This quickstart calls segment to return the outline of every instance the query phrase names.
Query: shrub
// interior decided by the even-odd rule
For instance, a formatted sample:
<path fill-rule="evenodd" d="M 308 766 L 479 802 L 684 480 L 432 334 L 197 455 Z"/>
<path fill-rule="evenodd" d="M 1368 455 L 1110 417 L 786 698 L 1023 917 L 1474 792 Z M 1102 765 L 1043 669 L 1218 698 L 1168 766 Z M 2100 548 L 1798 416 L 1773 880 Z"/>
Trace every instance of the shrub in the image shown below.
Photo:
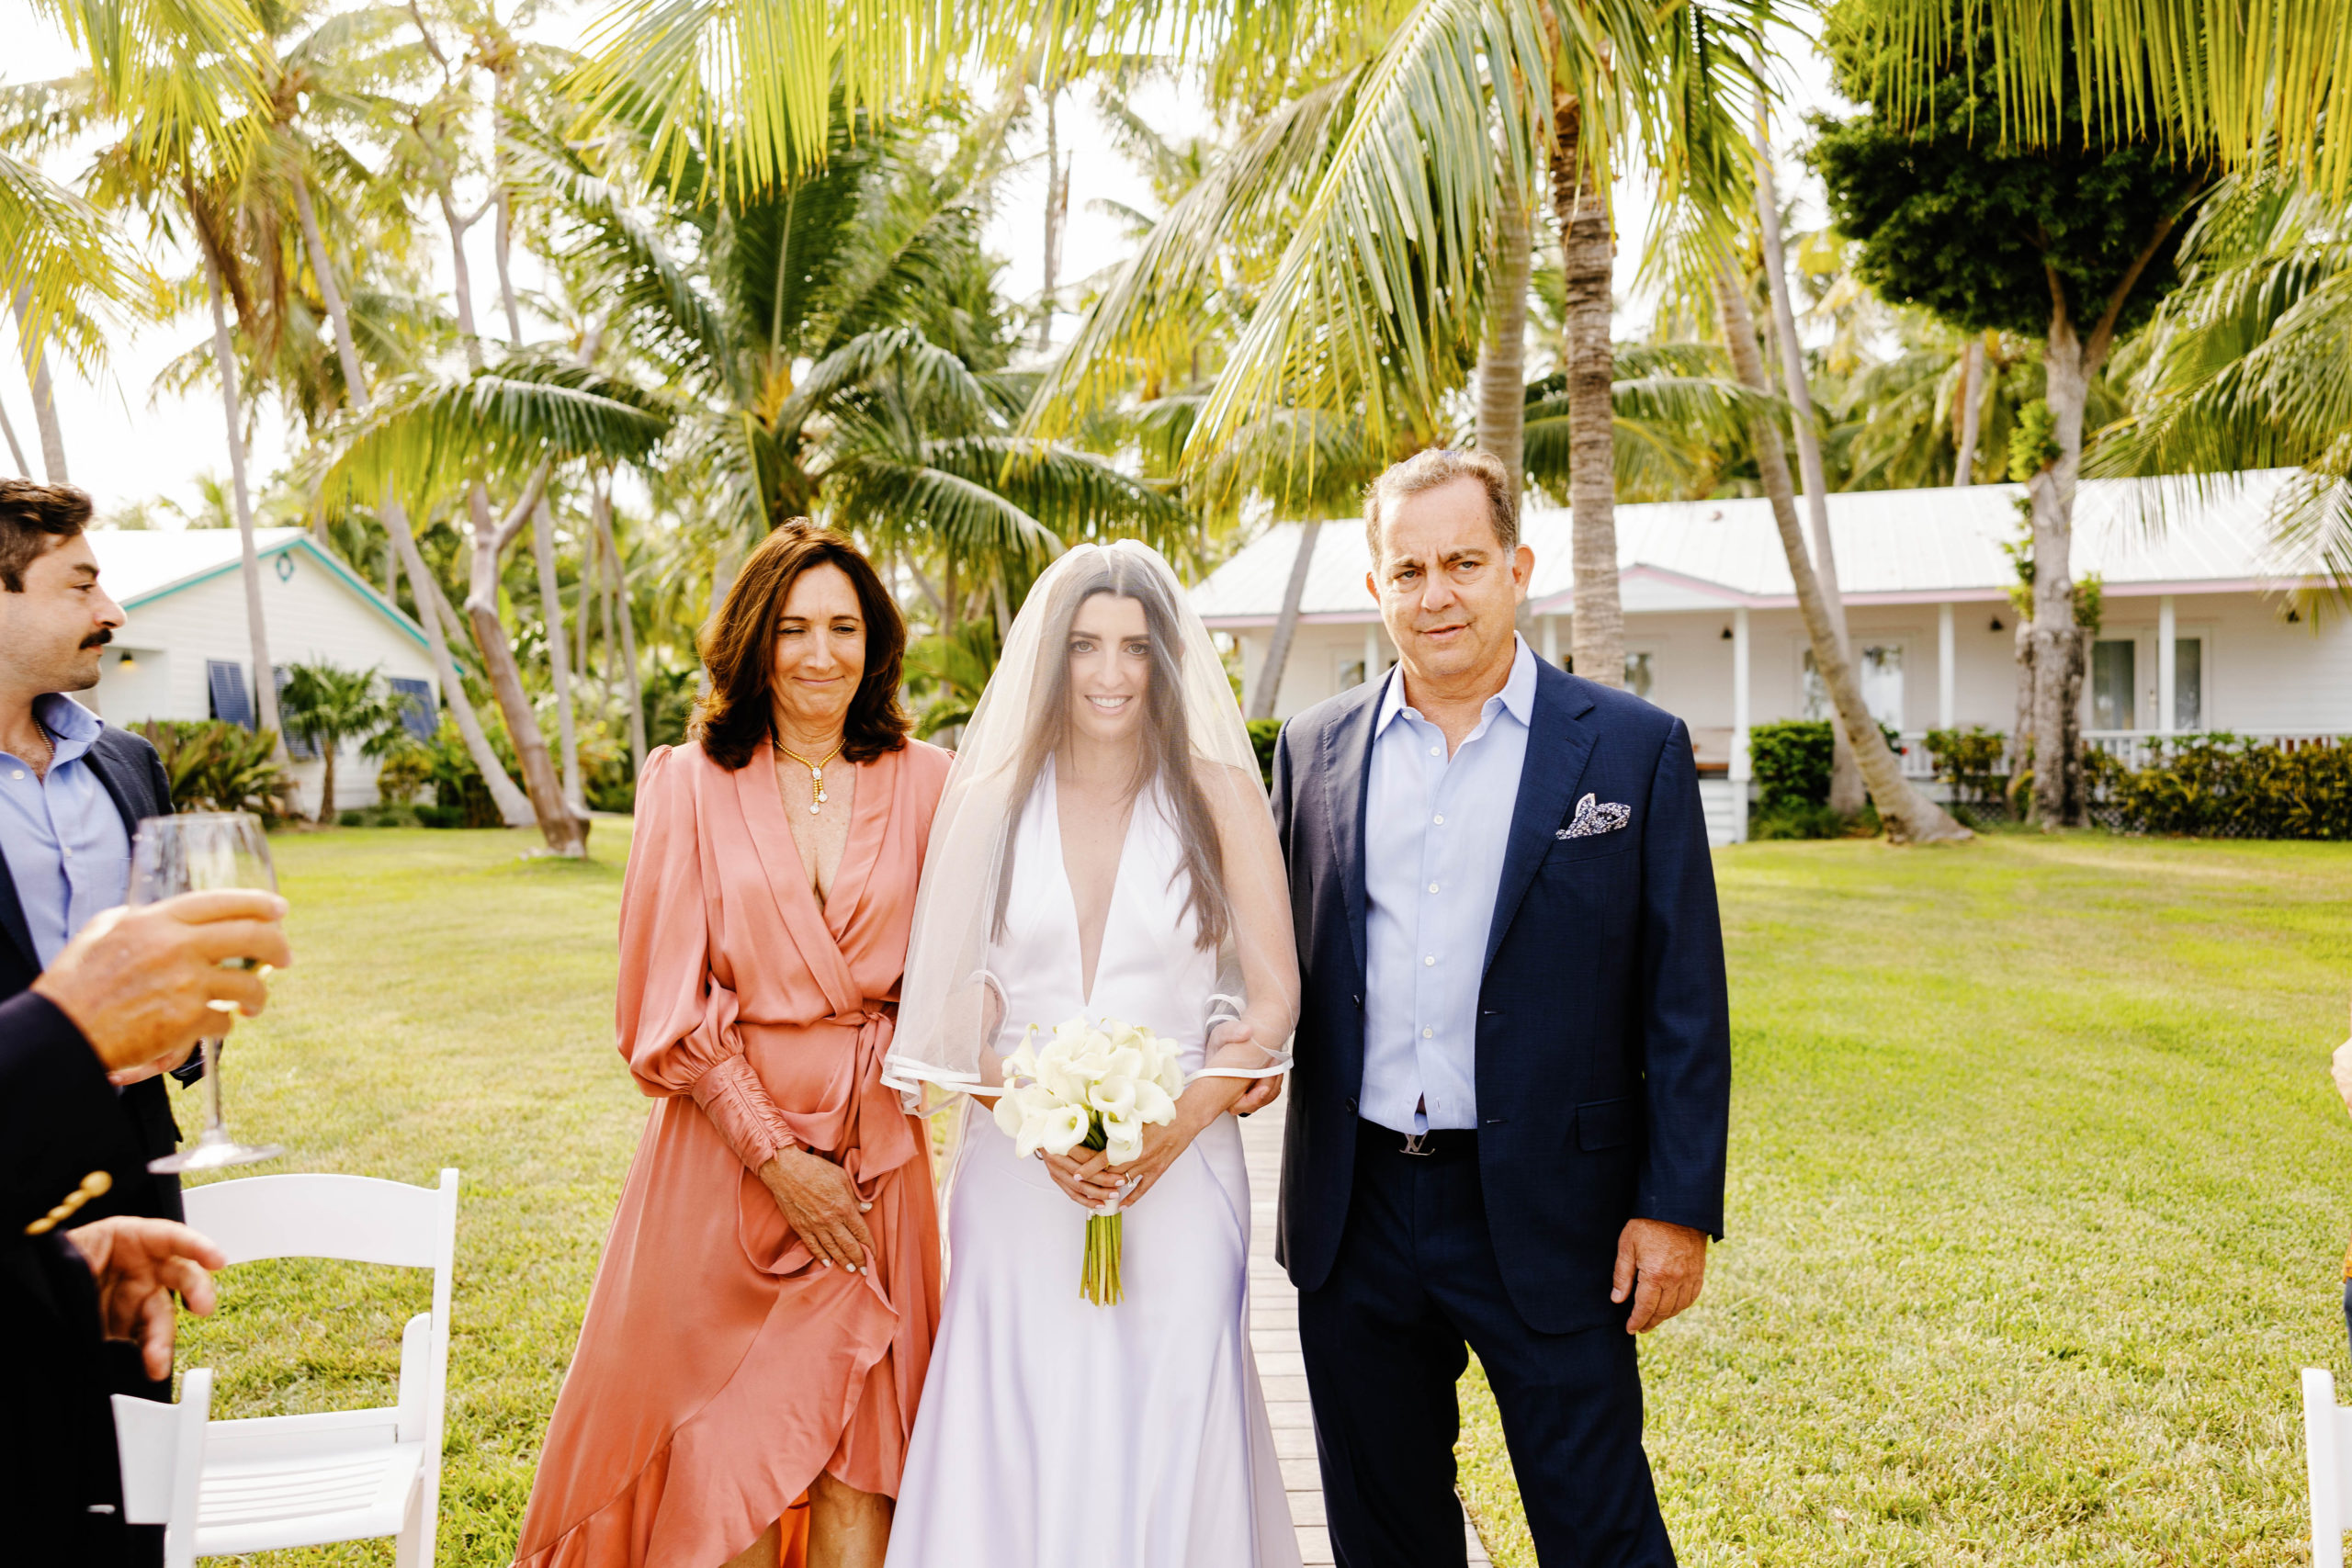
<path fill-rule="evenodd" d="M 377 784 L 380 801 L 391 805 L 405 805 L 413 802 L 420 792 L 431 780 L 431 761 L 429 749 L 422 742 L 412 739 L 396 747 L 387 754 L 378 773 Z"/>
<path fill-rule="evenodd" d="M 502 827 L 503 820 L 480 770 L 476 767 L 454 720 L 445 713 L 433 739 L 420 748 L 424 755 L 426 778 L 434 785 L 435 811 L 430 818 L 420 807 L 420 819 L 431 827 Z M 517 773 L 503 726 L 494 722 L 494 716 L 485 715 L 485 730 L 493 750 L 512 778 Z"/>
<path fill-rule="evenodd" d="M 277 736 L 273 730 L 250 730 L 226 720 L 190 721 L 157 719 L 128 727 L 154 745 L 162 760 L 175 810 L 251 811 L 275 826 L 280 802 L 292 784 L 276 763 Z"/>
<path fill-rule="evenodd" d="M 1781 800 L 1751 815 L 1747 830 L 1750 840 L 1826 840 L 1844 836 L 1848 823 L 1824 803 Z"/>
<path fill-rule="evenodd" d="M 341 812 L 337 819 L 339 826 L 345 828 L 358 828 L 365 824 L 365 817 L 361 811 L 354 809 Z"/>
<path fill-rule="evenodd" d="M 2158 745 L 2147 766 L 2115 778 L 2107 790 L 2122 827 L 2132 830 L 2205 836 L 2321 840 L 2352 840 L 2352 747 L 2326 739 L 2289 746 L 2222 734 L 2186 737 Z"/>
<path fill-rule="evenodd" d="M 1280 735 L 1283 721 L 1277 719 L 1245 719 L 1245 726 L 1261 770 L 1262 781 L 1268 789 L 1272 788 L 1272 770 L 1276 742 Z"/>
<path fill-rule="evenodd" d="M 1976 726 L 1964 730 L 1940 729 L 1928 731 L 1924 739 L 1939 779 L 1950 788 L 1954 804 L 1983 806 L 2001 796 L 2007 784 L 2006 734 Z"/>
<path fill-rule="evenodd" d="M 1825 806 L 1828 796 L 1833 763 L 1834 736 L 1828 721 L 1786 720 L 1754 726 L 1748 735 L 1752 771 L 1758 785 L 1757 815 L 1768 818 L 1786 807 Z"/>

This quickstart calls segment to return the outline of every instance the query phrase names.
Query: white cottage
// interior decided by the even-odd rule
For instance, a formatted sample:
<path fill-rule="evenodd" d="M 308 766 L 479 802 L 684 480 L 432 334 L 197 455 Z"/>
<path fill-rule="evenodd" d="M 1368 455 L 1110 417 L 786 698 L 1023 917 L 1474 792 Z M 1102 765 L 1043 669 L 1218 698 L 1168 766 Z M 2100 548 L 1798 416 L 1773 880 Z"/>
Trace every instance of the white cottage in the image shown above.
<path fill-rule="evenodd" d="M 2104 579 L 2104 614 L 2086 684 L 2083 728 L 2093 743 L 2132 757 L 2154 737 L 2197 730 L 2294 737 L 2352 734 L 2352 619 L 2295 613 L 2283 591 L 2324 582 L 2312 561 L 2280 558 L 2267 522 L 2287 470 L 2245 474 L 2201 491 L 2182 481 L 2086 480 L 2076 498 L 2074 572 Z M 1712 829 L 1720 842 L 1745 836 L 1746 732 L 1750 723 L 1826 716 L 1769 502 L 1748 499 L 1620 506 L 1615 510 L 1629 687 L 1687 720 L 1695 739 Z M 1904 736 L 1905 771 L 1923 781 L 1933 773 L 1922 741 L 1927 729 L 1973 726 L 2011 730 L 2016 697 L 2014 569 L 2002 546 L 2018 538 L 2019 486 L 1833 493 L 1827 505 L 1838 574 L 1870 707 Z M 1284 717 L 1387 668 L 1395 660 L 1365 585 L 1367 553 L 1361 520 L 1346 518 L 1320 530 L 1275 711 Z M 1252 695 L 1299 540 L 1299 526 L 1286 524 L 1253 541 L 1193 591 L 1205 624 L 1238 639 Z M 1570 517 L 1564 507 L 1529 510 L 1521 533 L 1536 557 L 1530 639 L 1555 661 L 1571 648 Z"/>
<path fill-rule="evenodd" d="M 219 717 L 251 726 L 255 713 L 239 533 L 233 530 L 134 531 L 95 529 L 88 536 L 100 565 L 102 584 L 126 611 L 126 623 L 107 652 L 99 685 L 80 698 L 110 723 L 124 725 L 150 718 L 193 720 Z M 272 660 L 282 670 L 288 664 L 327 662 L 348 669 L 377 670 L 408 702 L 408 724 L 422 736 L 437 727 L 437 682 L 424 633 L 410 617 L 301 529 L 257 530 L 266 630 Z M 376 767 L 352 746 L 337 756 L 337 810 L 374 804 Z M 324 763 L 314 756 L 298 756 L 292 768 L 305 811 L 316 811 Z"/>

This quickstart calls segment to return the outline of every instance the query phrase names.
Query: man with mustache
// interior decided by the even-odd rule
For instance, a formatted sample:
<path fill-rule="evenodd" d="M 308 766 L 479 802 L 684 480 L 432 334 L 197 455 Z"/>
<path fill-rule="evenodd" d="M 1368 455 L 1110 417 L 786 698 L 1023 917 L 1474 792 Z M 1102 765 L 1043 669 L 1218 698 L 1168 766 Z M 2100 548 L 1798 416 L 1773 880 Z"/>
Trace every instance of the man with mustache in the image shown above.
<path fill-rule="evenodd" d="M 99 584 L 99 566 L 85 532 L 93 510 L 90 497 L 75 487 L 0 479 L 0 1001 L 21 994 L 92 916 L 127 901 L 131 837 L 140 819 L 173 812 L 168 783 L 154 748 L 140 736 L 107 724 L 66 694 L 89 690 L 99 682 L 102 650 L 124 621 L 124 613 Z M 158 1063 L 113 1074 L 125 1112 L 149 1157 L 172 1152 L 180 1137 Z M 81 1210 L 75 1224 L 127 1213 L 176 1221 L 184 1215 L 176 1177 L 141 1175 Z M 192 1056 L 172 1071 L 186 1084 L 201 1075 L 200 1058 Z"/>

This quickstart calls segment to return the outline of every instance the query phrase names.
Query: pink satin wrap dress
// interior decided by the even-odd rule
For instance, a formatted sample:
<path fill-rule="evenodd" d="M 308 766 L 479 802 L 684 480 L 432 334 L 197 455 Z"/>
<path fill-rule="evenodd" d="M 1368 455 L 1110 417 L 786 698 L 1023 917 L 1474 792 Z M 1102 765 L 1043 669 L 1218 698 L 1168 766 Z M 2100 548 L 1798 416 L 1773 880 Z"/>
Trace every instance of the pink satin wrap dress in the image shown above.
<path fill-rule="evenodd" d="M 828 899 L 820 906 L 805 875 L 768 748 L 730 773 L 693 744 L 654 751 L 641 776 L 619 928 L 618 1044 L 641 1089 L 656 1101 L 632 1163 L 542 1454 L 515 1556 L 527 1568 L 718 1568 L 794 1506 L 821 1470 L 860 1491 L 895 1495 L 940 1314 L 938 1222 L 925 1129 L 878 1080 L 891 1036 L 920 866 L 950 759 L 941 750 L 913 741 L 859 767 L 846 844 Z M 857 1275 L 813 1259 L 754 1172 L 781 1148 L 796 1145 L 833 1159 L 854 1179 L 879 1254 Z"/>

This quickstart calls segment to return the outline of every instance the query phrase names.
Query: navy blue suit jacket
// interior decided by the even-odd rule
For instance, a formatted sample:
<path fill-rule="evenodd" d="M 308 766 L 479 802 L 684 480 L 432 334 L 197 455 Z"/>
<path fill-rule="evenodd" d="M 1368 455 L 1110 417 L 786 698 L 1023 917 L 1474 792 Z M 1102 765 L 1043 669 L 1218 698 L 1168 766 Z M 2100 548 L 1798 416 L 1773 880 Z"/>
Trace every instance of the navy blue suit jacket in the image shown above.
<path fill-rule="evenodd" d="M 1728 1011 L 1719 918 L 1690 735 L 1681 721 L 1639 699 L 1542 664 L 1517 799 L 1492 805 L 1511 814 L 1506 861 L 1487 941 L 1476 1039 L 1478 1156 L 1493 1249 L 1513 1306 L 1532 1328 L 1556 1334 L 1621 1320 L 1626 1308 L 1608 1302 L 1617 1240 L 1627 1219 L 1645 1216 L 1722 1235 L 1729 1085 Z M 1383 683 L 1374 681 L 1292 718 L 1276 744 L 1272 803 L 1288 865 L 1304 994 L 1290 1089 L 1277 1251 L 1298 1289 L 1320 1288 L 1339 1251 L 1351 1195 L 1363 1054 L 1366 923 L 1363 823 L 1373 730 Z M 1623 829 L 1561 839 L 1582 795 L 1631 807 Z"/>

